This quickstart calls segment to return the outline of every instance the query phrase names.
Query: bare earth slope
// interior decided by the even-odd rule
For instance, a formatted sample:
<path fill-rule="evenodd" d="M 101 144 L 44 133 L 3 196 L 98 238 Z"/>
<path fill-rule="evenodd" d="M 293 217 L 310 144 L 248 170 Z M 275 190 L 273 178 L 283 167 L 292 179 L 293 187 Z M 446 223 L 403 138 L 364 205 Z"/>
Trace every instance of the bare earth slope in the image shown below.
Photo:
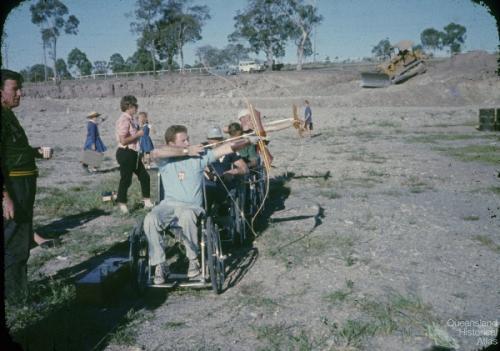
<path fill-rule="evenodd" d="M 433 344 L 453 346 L 461 350 L 474 350 L 491 343 L 493 336 L 480 337 L 477 325 L 466 327 L 471 333 L 462 333 L 458 321 L 493 321 L 498 318 L 500 286 L 497 279 L 500 250 L 500 133 L 476 131 L 479 108 L 500 108 L 500 79 L 495 74 L 496 56 L 476 51 L 428 66 L 428 72 L 401 85 L 380 89 L 360 89 L 358 72 L 346 70 L 279 72 L 227 77 L 199 76 L 176 76 L 82 84 L 71 83 L 62 87 L 64 99 L 50 97 L 37 87 L 29 87 L 18 113 L 32 143 L 56 146 L 55 160 L 41 164 L 40 197 L 49 188 L 73 189 L 109 179 L 110 174 L 82 175 L 78 161 L 85 134 L 85 114 L 93 109 L 109 117 L 100 127 L 102 139 L 109 147 L 105 167 L 114 168 L 114 122 L 119 116 L 119 98 L 129 92 L 139 97 L 139 110 L 148 111 L 156 132 L 153 140 L 160 145 L 164 130 L 171 124 L 187 124 L 193 142 L 203 142 L 206 128 L 234 121 L 237 111 L 250 101 L 270 120 L 291 116 L 292 104 L 302 105 L 306 97 L 312 104 L 315 137 L 300 139 L 292 128 L 272 135 L 271 151 L 275 156 L 266 224 L 262 225 L 252 247 L 228 254 L 228 282 L 223 294 L 216 296 L 209 291 L 163 291 L 159 302 L 139 307 L 131 320 L 119 319 L 99 347 L 114 350 L 144 349 L 149 350 L 257 350 L 313 349 L 324 350 L 421 350 Z M 122 221 L 129 226 L 131 222 L 112 211 L 75 227 L 90 236 Z M 64 260 L 50 259 L 39 270 L 47 275 L 78 264 L 91 256 L 82 242 L 82 255 Z M 87 325 L 73 336 L 73 344 L 80 345 L 93 328 Z M 38 220 L 41 225 L 55 220 L 39 212 Z M 121 338 L 117 330 L 135 336 L 131 339 Z M 44 253 L 35 251 L 31 262 Z"/>

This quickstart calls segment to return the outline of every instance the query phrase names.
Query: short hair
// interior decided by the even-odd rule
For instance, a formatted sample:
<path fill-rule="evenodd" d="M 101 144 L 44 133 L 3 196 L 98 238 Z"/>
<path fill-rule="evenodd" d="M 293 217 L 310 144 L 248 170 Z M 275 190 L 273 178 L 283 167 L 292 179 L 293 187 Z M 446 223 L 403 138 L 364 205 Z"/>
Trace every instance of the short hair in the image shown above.
<path fill-rule="evenodd" d="M 306 102 L 304 103 L 309 104 L 309 101 L 307 100 L 304 101 Z"/>
<path fill-rule="evenodd" d="M 4 84 L 6 80 L 14 80 L 19 84 L 17 85 L 22 85 L 23 81 L 23 78 L 21 74 L 17 72 L 11 70 L 5 69 L 1 69 L 1 89 L 5 88 L 4 87 Z"/>
<path fill-rule="evenodd" d="M 173 125 L 169 127 L 168 127 L 165 133 L 165 141 L 167 145 L 170 141 L 171 142 L 175 143 L 177 133 L 187 133 L 187 129 L 185 126 L 181 125 Z"/>
<path fill-rule="evenodd" d="M 136 107 L 138 106 L 137 99 L 135 96 L 129 95 L 127 95 L 121 98 L 120 105 L 121 111 L 123 112 L 127 111 L 130 107 L 134 106 Z"/>
<path fill-rule="evenodd" d="M 233 136 L 238 132 L 242 132 L 242 128 L 240 124 L 236 122 L 232 123 L 228 126 L 228 131 L 231 136 Z"/>

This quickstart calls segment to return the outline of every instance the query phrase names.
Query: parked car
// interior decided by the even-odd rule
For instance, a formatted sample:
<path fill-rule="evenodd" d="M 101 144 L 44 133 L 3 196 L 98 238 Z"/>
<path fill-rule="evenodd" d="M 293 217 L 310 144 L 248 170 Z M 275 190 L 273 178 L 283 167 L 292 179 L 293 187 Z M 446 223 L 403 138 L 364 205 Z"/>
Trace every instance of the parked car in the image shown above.
<path fill-rule="evenodd" d="M 259 63 L 255 60 L 249 60 L 247 61 L 240 61 L 239 64 L 239 72 L 243 73 L 247 73 L 258 72 L 265 70 L 265 65 Z"/>

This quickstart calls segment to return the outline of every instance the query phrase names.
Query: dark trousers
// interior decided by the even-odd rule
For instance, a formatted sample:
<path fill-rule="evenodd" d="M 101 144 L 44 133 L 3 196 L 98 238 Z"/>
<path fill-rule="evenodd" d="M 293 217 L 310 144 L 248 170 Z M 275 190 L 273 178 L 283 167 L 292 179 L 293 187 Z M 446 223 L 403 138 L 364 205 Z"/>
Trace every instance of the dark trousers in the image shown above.
<path fill-rule="evenodd" d="M 4 232 L 3 245 L 4 243 L 4 274 L 5 296 L 10 302 L 15 303 L 17 299 L 21 298 L 21 294 L 26 291 L 27 285 L 27 263 L 30 251 L 30 242 L 33 235 L 33 209 L 36 191 L 36 176 L 29 177 L 13 177 L 9 179 L 8 193 L 14 204 L 14 220 L 4 220 L 3 228 Z"/>
<path fill-rule="evenodd" d="M 140 181 L 142 195 L 145 199 L 150 197 L 150 178 L 137 152 L 133 150 L 129 149 L 118 148 L 116 154 L 116 159 L 120 166 L 120 179 L 117 197 L 117 202 L 123 203 L 127 203 L 127 191 L 131 184 L 133 172 L 135 173 Z"/>

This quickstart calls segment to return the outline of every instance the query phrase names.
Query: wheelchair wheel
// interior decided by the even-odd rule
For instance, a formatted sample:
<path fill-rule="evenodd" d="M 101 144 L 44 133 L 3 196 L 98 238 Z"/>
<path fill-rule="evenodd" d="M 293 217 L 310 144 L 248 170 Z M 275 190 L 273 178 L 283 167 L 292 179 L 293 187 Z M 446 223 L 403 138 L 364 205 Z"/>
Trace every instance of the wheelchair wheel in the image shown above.
<path fill-rule="evenodd" d="M 257 196 L 257 201 L 258 207 L 261 207 L 261 211 L 264 210 L 265 206 L 264 202 L 265 198 L 266 186 L 266 171 L 264 167 L 262 167 L 256 184 Z"/>
<path fill-rule="evenodd" d="M 148 255 L 146 238 L 143 229 L 143 221 L 139 221 L 134 227 L 129 237 L 129 257 L 130 271 L 132 272 L 133 286 L 141 296 L 145 291 L 147 286 L 149 274 L 148 267 Z"/>
<path fill-rule="evenodd" d="M 213 222 L 213 218 L 209 217 L 206 220 L 206 230 L 205 228 L 207 247 L 208 265 L 211 282 L 213 290 L 218 295 L 222 290 L 224 282 L 225 277 L 224 268 L 224 261 L 221 248 L 221 244 L 219 234 L 217 229 Z"/>
<path fill-rule="evenodd" d="M 238 195 L 238 207 L 236 210 L 236 215 L 235 217 L 236 221 L 236 225 L 238 237 L 239 245 L 241 245 L 245 242 L 246 238 L 246 220 L 244 211 L 245 205 L 246 200 L 244 191 L 240 191 Z"/>
<path fill-rule="evenodd" d="M 252 181 L 249 185 L 249 189 L 248 195 L 249 193 L 248 211 L 247 213 L 251 218 L 257 212 L 258 206 L 257 191 L 256 184 L 257 183 Z"/>
<path fill-rule="evenodd" d="M 239 244 L 238 241 L 238 225 L 237 221 L 238 211 L 234 202 L 231 202 L 229 213 L 229 220 L 227 224 L 227 234 L 232 246 L 236 246 Z"/>
<path fill-rule="evenodd" d="M 139 258 L 137 262 L 137 265 L 134 276 L 136 285 L 137 293 L 138 291 L 139 295 L 143 295 L 147 289 L 149 277 L 148 260 L 145 258 Z"/>

